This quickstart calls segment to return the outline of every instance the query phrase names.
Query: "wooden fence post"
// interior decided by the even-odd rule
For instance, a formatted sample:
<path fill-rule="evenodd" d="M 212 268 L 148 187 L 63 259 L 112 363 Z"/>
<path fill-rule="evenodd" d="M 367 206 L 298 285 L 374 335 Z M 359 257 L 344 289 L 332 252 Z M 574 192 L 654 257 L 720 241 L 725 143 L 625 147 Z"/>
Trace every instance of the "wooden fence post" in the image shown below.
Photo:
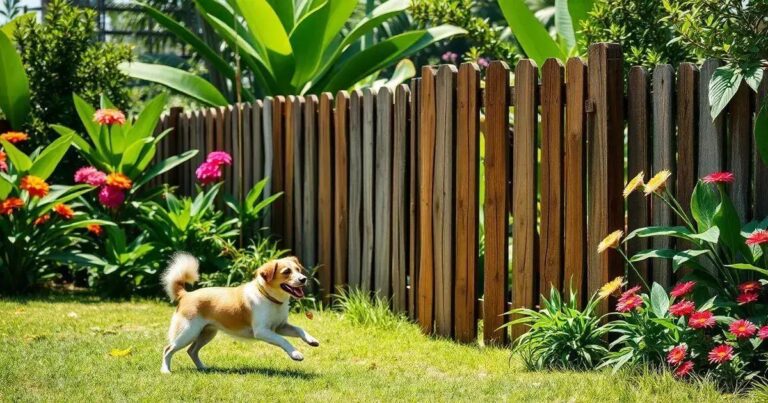
<path fill-rule="evenodd" d="M 333 97 L 330 93 L 323 93 L 320 97 L 318 124 L 319 137 L 318 146 L 318 242 L 318 261 L 320 268 L 319 276 L 321 284 L 323 301 L 327 303 L 330 299 L 330 295 L 334 292 L 333 274 L 334 270 L 333 251 L 333 191 Z"/>
<path fill-rule="evenodd" d="M 675 127 L 673 110 L 674 100 L 674 69 L 669 65 L 659 65 L 654 69 L 652 83 L 653 91 L 653 142 L 652 163 L 653 175 L 663 170 L 670 170 L 674 176 L 667 182 L 667 188 L 674 193 L 674 177 L 676 172 L 675 147 Z M 652 198 L 651 203 L 653 225 L 660 226 L 669 226 L 673 224 L 672 210 L 658 198 Z M 671 286 L 672 272 L 671 259 L 655 259 L 652 268 L 653 280 L 666 287 Z M 672 238 L 662 237 L 654 237 L 651 242 L 652 249 L 667 249 L 672 247 L 673 243 Z"/>
<path fill-rule="evenodd" d="M 650 164 L 650 152 L 652 144 L 650 133 L 650 116 L 648 72 L 644 67 L 632 67 L 629 72 L 628 99 L 628 178 L 629 181 L 642 171 L 647 179 L 653 174 Z M 651 198 L 647 197 L 641 192 L 637 191 L 627 197 L 627 231 L 650 225 L 650 206 Z M 629 256 L 639 251 L 649 249 L 649 239 L 637 237 L 629 242 L 626 249 Z M 635 266 L 642 277 L 646 280 L 650 280 L 650 261 L 635 262 Z M 634 273 L 630 273 L 629 280 L 632 284 L 640 283 L 640 279 Z"/>
<path fill-rule="evenodd" d="M 419 145 L 419 206 L 420 234 L 419 263 L 418 318 L 422 331 L 429 334 L 433 332 L 434 306 L 434 242 L 432 209 L 433 199 L 435 146 L 436 104 L 436 71 L 430 66 L 424 66 L 422 70 L 420 94 Z"/>
<path fill-rule="evenodd" d="M 337 95 L 334 121 L 335 125 L 334 150 L 334 266 L 334 283 L 337 290 L 348 285 L 348 208 L 349 172 L 348 168 L 349 160 L 349 94 L 345 91 L 340 91 Z"/>

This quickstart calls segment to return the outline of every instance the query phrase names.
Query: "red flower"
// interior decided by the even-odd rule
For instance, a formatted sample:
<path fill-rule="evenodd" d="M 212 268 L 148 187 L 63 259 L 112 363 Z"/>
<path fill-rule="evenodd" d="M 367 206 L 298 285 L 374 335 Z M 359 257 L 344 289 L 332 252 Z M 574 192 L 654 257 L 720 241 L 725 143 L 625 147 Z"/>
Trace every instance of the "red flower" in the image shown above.
<path fill-rule="evenodd" d="M 707 183 L 732 183 L 735 178 L 734 174 L 730 172 L 714 172 L 702 178 L 702 182 Z"/>
<path fill-rule="evenodd" d="M 689 360 L 683 363 L 676 368 L 674 372 L 674 375 L 678 377 L 684 377 L 688 375 L 692 371 L 694 367 L 694 362 Z"/>
<path fill-rule="evenodd" d="M 669 310 L 672 315 L 678 317 L 687 316 L 691 314 L 695 311 L 695 304 L 691 301 L 682 301 L 677 303 L 670 306 Z"/>
<path fill-rule="evenodd" d="M 726 345 L 719 345 L 711 350 L 708 355 L 709 363 L 723 363 L 729 361 L 733 359 L 733 347 Z"/>
<path fill-rule="evenodd" d="M 643 302 L 641 297 L 636 294 L 631 294 L 626 296 L 622 296 L 619 300 L 617 304 L 616 310 L 619 312 L 627 312 L 632 310 L 640 306 Z"/>
<path fill-rule="evenodd" d="M 669 294 L 673 297 L 680 297 L 690 293 L 693 289 L 696 283 L 693 281 L 686 281 L 688 282 L 678 283 Z"/>
<path fill-rule="evenodd" d="M 757 334 L 758 337 L 762 340 L 768 339 L 768 326 L 762 326 L 759 330 Z"/>
<path fill-rule="evenodd" d="M 640 286 L 636 286 L 629 289 L 622 293 L 620 298 L 625 298 L 631 295 L 633 295 L 637 293 L 641 288 Z"/>
<path fill-rule="evenodd" d="M 0 139 L 8 141 L 10 143 L 14 144 L 28 140 L 29 136 L 26 133 L 20 132 L 9 131 L 0 135 Z"/>
<path fill-rule="evenodd" d="M 675 347 L 671 349 L 667 355 L 667 362 L 672 365 L 676 365 L 682 362 L 685 358 L 687 354 L 687 349 L 686 345 L 682 344 Z"/>
<path fill-rule="evenodd" d="M 757 331 L 756 326 L 752 323 L 744 319 L 740 319 L 735 321 L 730 324 L 729 328 L 730 332 L 734 334 L 738 338 L 748 338 L 754 335 Z"/>
<path fill-rule="evenodd" d="M 706 328 L 710 328 L 715 326 L 715 322 L 714 315 L 709 311 L 705 310 L 692 313 L 689 319 L 688 324 L 691 328 L 697 329 Z"/>
<path fill-rule="evenodd" d="M 764 230 L 757 230 L 752 233 L 747 237 L 746 244 L 749 246 L 753 246 L 762 244 L 768 242 L 768 231 Z"/>
<path fill-rule="evenodd" d="M 39 217 L 32 223 L 36 226 L 42 225 L 49 221 L 50 217 L 50 214 L 45 214 Z"/>
<path fill-rule="evenodd" d="M 20 209 L 24 204 L 23 200 L 17 197 L 10 197 L 0 202 L 0 215 L 11 215 L 15 209 Z"/>
<path fill-rule="evenodd" d="M 6 161 L 6 153 L 2 150 L 0 150 L 0 170 L 3 171 L 7 171 L 8 167 Z"/>
<path fill-rule="evenodd" d="M 103 232 L 103 231 L 102 227 L 98 224 L 89 224 L 85 227 L 88 231 L 96 236 L 100 236 Z"/>
<path fill-rule="evenodd" d="M 73 218 L 75 213 L 73 209 L 67 205 L 59 203 L 54 206 L 52 210 L 64 219 L 68 220 Z"/>
<path fill-rule="evenodd" d="M 111 125 L 116 124 L 121 125 L 125 123 L 126 119 L 124 114 L 120 110 L 107 108 L 108 109 L 100 109 L 95 112 L 93 116 L 93 121 L 98 123 L 101 125 Z"/>
<path fill-rule="evenodd" d="M 738 287 L 739 290 L 743 293 L 755 293 L 759 292 L 761 288 L 761 284 L 757 281 L 746 281 L 748 282 L 741 283 Z"/>
<path fill-rule="evenodd" d="M 737 296 L 736 300 L 739 305 L 742 305 L 750 303 L 757 301 L 759 296 L 758 293 L 752 292 L 748 292 L 746 293 L 742 293 Z"/>

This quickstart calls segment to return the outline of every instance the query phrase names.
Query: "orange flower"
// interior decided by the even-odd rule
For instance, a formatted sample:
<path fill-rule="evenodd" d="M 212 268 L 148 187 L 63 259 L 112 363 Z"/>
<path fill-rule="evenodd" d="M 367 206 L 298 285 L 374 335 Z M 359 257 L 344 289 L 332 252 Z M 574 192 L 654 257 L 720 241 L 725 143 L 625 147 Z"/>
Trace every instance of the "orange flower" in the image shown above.
<path fill-rule="evenodd" d="M 86 227 L 88 231 L 96 236 L 100 236 L 103 232 L 103 231 L 102 227 L 98 224 L 88 224 Z"/>
<path fill-rule="evenodd" d="M 34 221 L 34 225 L 36 225 L 36 226 L 45 224 L 50 218 L 50 214 L 45 214 L 39 217 Z"/>
<path fill-rule="evenodd" d="M 107 176 L 106 180 L 106 184 L 115 188 L 127 190 L 131 189 L 132 185 L 132 180 L 125 175 L 121 173 L 112 173 Z"/>
<path fill-rule="evenodd" d="M 53 207 L 53 211 L 57 213 L 58 215 L 64 219 L 68 220 L 74 217 L 74 210 L 70 207 L 65 204 L 58 204 Z"/>
<path fill-rule="evenodd" d="M 0 215 L 9 215 L 13 213 L 14 209 L 18 209 L 22 207 L 24 203 L 22 199 L 16 197 L 12 197 L 4 200 L 0 203 Z"/>
<path fill-rule="evenodd" d="M 36 176 L 30 175 L 26 175 L 21 181 L 20 188 L 27 191 L 31 196 L 36 197 L 44 197 L 48 194 L 49 190 L 49 185 L 41 178 Z"/>
<path fill-rule="evenodd" d="M 26 133 L 20 132 L 9 131 L 0 135 L 0 139 L 2 139 L 14 144 L 20 142 L 28 140 L 29 136 Z"/>
<path fill-rule="evenodd" d="M 93 118 L 94 121 L 102 125 L 111 125 L 116 124 L 121 125 L 125 123 L 126 119 L 124 114 L 120 110 L 114 109 L 99 109 L 94 113 Z"/>
<path fill-rule="evenodd" d="M 6 153 L 2 150 L 0 150 L 0 170 L 5 171 L 7 171 L 8 167 L 6 161 Z"/>

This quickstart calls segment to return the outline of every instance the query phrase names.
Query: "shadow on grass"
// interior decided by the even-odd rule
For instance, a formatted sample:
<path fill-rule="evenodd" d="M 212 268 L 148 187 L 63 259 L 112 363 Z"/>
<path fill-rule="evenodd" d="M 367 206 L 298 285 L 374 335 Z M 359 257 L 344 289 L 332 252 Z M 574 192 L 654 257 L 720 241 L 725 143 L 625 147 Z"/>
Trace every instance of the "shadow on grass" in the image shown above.
<path fill-rule="evenodd" d="M 252 374 L 261 375 L 271 377 L 278 377 L 297 378 L 306 380 L 310 380 L 316 378 L 317 374 L 301 370 L 287 369 L 281 369 L 248 366 L 244 367 L 235 368 L 217 367 L 210 367 L 205 370 L 198 372 L 202 373 L 251 375 Z M 191 369 L 191 371 L 197 372 L 197 370 Z"/>

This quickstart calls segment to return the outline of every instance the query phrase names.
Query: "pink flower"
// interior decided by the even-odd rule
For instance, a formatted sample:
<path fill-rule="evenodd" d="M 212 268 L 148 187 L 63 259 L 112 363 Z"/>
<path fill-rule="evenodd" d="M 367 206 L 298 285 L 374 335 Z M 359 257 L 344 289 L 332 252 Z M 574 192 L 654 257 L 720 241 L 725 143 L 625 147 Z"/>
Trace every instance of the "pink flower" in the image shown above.
<path fill-rule="evenodd" d="M 98 123 L 101 125 L 114 125 L 112 124 L 122 125 L 125 123 L 126 119 L 124 114 L 120 110 L 109 108 L 104 109 L 100 109 L 95 112 L 93 116 L 93 121 Z"/>
<path fill-rule="evenodd" d="M 231 155 L 224 151 L 214 151 L 209 153 L 206 159 L 206 162 L 210 163 L 217 166 L 227 165 L 228 166 L 232 164 L 232 159 Z"/>
<path fill-rule="evenodd" d="M 210 162 L 203 162 L 196 170 L 196 176 L 199 182 L 201 182 L 203 185 L 216 182 L 222 179 L 223 174 L 220 166 Z"/>
<path fill-rule="evenodd" d="M 747 246 L 753 246 L 762 244 L 768 242 L 768 231 L 764 230 L 757 230 L 748 236 L 746 242 Z"/>
<path fill-rule="evenodd" d="M 125 193 L 122 189 L 106 185 L 101 187 L 98 197 L 101 204 L 109 208 L 117 208 L 124 202 L 125 198 Z"/>
<path fill-rule="evenodd" d="M 693 281 L 686 281 L 688 282 L 678 283 L 669 294 L 673 297 L 680 297 L 690 293 L 693 289 L 696 283 Z"/>
<path fill-rule="evenodd" d="M 106 174 L 91 166 L 81 168 L 74 174 L 74 181 L 77 183 L 85 183 L 92 186 L 100 186 L 104 184 L 106 180 Z"/>
<path fill-rule="evenodd" d="M 456 53 L 450 51 L 446 51 L 441 57 L 442 61 L 449 63 L 456 63 L 457 60 L 459 55 Z"/>
<path fill-rule="evenodd" d="M 714 172 L 702 178 L 702 182 L 707 183 L 732 183 L 735 178 L 733 173 L 729 172 Z"/>
<path fill-rule="evenodd" d="M 485 68 L 489 67 L 490 63 L 489 59 L 487 58 L 482 57 L 477 60 L 477 64 L 481 67 Z"/>
<path fill-rule="evenodd" d="M 689 319 L 688 324 L 691 328 L 697 329 L 708 328 L 714 327 L 716 322 L 713 314 L 709 311 L 699 311 L 692 314 Z"/>
<path fill-rule="evenodd" d="M 629 296 L 637 293 L 641 288 L 640 286 L 636 286 L 629 289 L 622 293 L 620 298 L 625 298 Z"/>
<path fill-rule="evenodd" d="M 733 358 L 733 347 L 726 345 L 719 345 L 711 350 L 708 355 L 709 363 L 723 363 L 729 361 Z"/>
<path fill-rule="evenodd" d="M 667 362 L 672 365 L 676 365 L 683 361 L 686 357 L 687 353 L 687 349 L 686 345 L 682 344 L 671 349 L 667 355 Z"/>
<path fill-rule="evenodd" d="M 740 339 L 743 338 L 748 338 L 754 335 L 758 331 L 755 325 L 749 321 L 742 319 L 734 321 L 730 324 L 729 328 L 730 332 Z"/>
<path fill-rule="evenodd" d="M 669 308 L 670 313 L 674 316 L 680 317 L 689 315 L 693 313 L 695 309 L 695 304 L 691 301 L 681 301 L 681 302 L 671 305 Z"/>
<path fill-rule="evenodd" d="M 757 334 L 758 337 L 762 340 L 768 339 L 768 326 L 762 326 L 759 330 Z"/>
<path fill-rule="evenodd" d="M 688 375 L 693 369 L 694 365 L 693 361 L 690 361 L 690 360 L 683 363 L 676 368 L 674 372 L 674 375 L 678 377 L 684 377 Z"/>
<path fill-rule="evenodd" d="M 636 294 L 630 294 L 625 297 L 621 297 L 618 301 L 616 308 L 617 312 L 628 312 L 639 307 L 643 302 L 641 297 Z"/>
<path fill-rule="evenodd" d="M 757 301 L 759 296 L 757 293 L 753 292 L 746 292 L 748 293 L 743 293 L 739 294 L 736 298 L 736 302 L 740 305 L 743 305 Z"/>

